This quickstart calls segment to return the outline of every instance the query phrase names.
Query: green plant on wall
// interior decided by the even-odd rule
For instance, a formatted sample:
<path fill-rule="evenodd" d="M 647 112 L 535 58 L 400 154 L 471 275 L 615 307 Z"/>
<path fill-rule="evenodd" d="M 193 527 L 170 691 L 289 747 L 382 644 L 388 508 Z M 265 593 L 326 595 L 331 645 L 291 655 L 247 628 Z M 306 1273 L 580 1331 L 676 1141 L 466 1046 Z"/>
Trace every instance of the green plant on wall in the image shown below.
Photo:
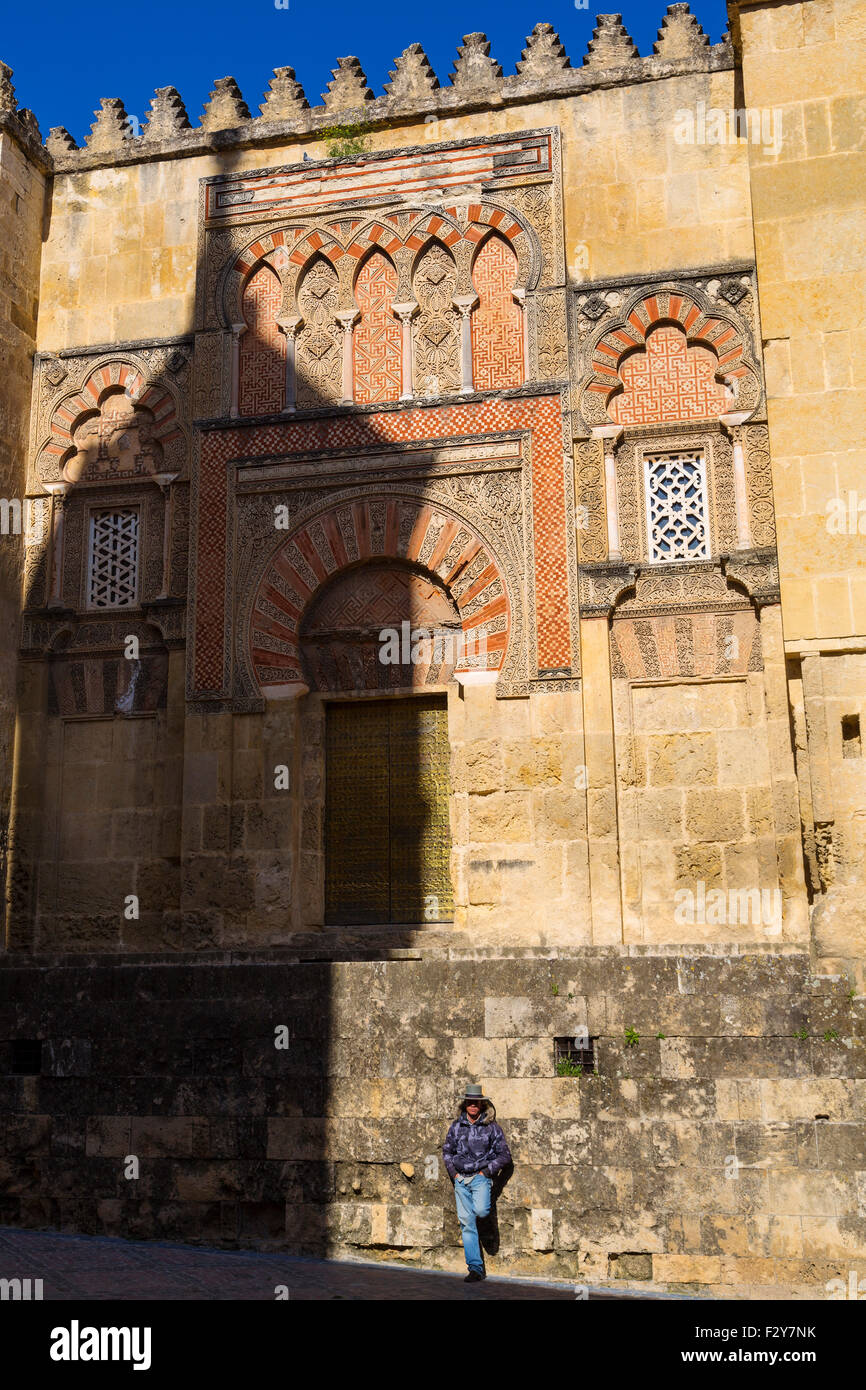
<path fill-rule="evenodd" d="M 365 152 L 368 148 L 367 135 L 372 128 L 368 122 L 359 122 L 327 127 L 321 131 L 321 137 L 325 142 L 329 158 L 343 159 L 351 157 Z"/>
<path fill-rule="evenodd" d="M 572 1062 L 570 1059 L 562 1059 L 556 1063 L 556 1075 L 562 1077 L 574 1077 L 583 1075 L 583 1068 L 582 1064 Z"/>
<path fill-rule="evenodd" d="M 630 1047 L 634 1047 L 638 1045 L 640 1040 L 639 1035 L 633 1027 L 627 1027 L 624 1033 L 624 1038 L 625 1046 Z"/>

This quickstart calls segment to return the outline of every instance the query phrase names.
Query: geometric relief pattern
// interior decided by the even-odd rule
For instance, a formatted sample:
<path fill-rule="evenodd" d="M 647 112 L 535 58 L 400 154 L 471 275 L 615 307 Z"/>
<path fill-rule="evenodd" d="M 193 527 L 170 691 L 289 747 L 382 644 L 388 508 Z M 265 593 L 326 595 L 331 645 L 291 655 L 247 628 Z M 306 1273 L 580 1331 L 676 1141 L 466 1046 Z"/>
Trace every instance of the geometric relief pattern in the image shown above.
<path fill-rule="evenodd" d="M 413 279 L 413 291 L 421 310 L 414 321 L 414 344 L 415 352 L 414 385 L 416 394 L 433 396 L 456 390 L 461 386 L 460 365 L 460 317 L 452 302 L 457 288 L 457 268 L 452 256 L 439 242 L 434 240 L 419 260 Z"/>
<path fill-rule="evenodd" d="M 474 385 L 477 391 L 495 390 L 522 385 L 524 378 L 522 312 L 512 293 L 517 277 L 518 264 L 515 253 L 504 239 L 494 233 L 484 242 L 473 265 L 473 282 L 480 301 L 472 316 L 472 348 Z"/>
<path fill-rule="evenodd" d="M 684 334 L 678 327 L 659 327 L 647 338 L 646 351 L 634 353 L 620 365 L 619 374 L 625 390 L 613 399 L 608 408 L 609 416 L 621 425 L 632 425 L 716 418 L 728 409 L 730 398 L 724 386 L 715 380 L 719 360 L 710 350 L 699 345 L 688 346 Z"/>
<path fill-rule="evenodd" d="M 286 340 L 276 321 L 281 305 L 282 289 L 278 276 L 267 264 L 263 264 L 248 281 L 243 295 L 242 309 L 247 328 L 239 337 L 239 414 L 243 416 L 280 413 L 285 404 L 285 362 Z"/>
<path fill-rule="evenodd" d="M 303 665 L 311 689 L 328 691 L 401 689 L 448 683 L 459 652 L 454 639 L 462 624 L 456 604 L 438 577 L 389 562 L 383 565 L 372 562 L 341 574 L 308 609 L 299 628 Z M 411 661 L 411 638 L 394 660 L 382 661 L 383 644 L 378 634 L 384 629 L 392 629 L 402 637 L 402 623 L 408 622 L 413 635 L 423 629 L 428 641 L 415 644 L 415 662 Z"/>
<path fill-rule="evenodd" d="M 334 317 L 339 308 L 339 285 L 337 273 L 325 258 L 317 257 L 305 275 L 298 293 L 298 307 L 305 323 L 298 334 L 296 363 L 297 377 L 297 401 L 299 405 L 314 406 L 339 401 L 342 394 L 342 333 Z"/>
<path fill-rule="evenodd" d="M 558 395 L 455 403 L 369 415 L 349 415 L 309 421 L 301 420 L 209 431 L 202 438 L 194 626 L 193 687 L 202 693 L 223 690 L 226 607 L 226 579 L 229 463 L 238 458 L 285 458 L 315 450 L 380 450 L 387 445 L 521 431 L 531 436 L 532 534 L 535 562 L 535 603 L 538 668 L 548 670 L 573 667 L 561 407 Z M 338 527 L 330 526 L 333 559 L 320 555 L 314 541 L 310 552 L 325 574 L 334 570 L 334 558 L 341 564 L 375 554 L 370 541 L 383 532 L 381 526 L 371 531 L 371 517 L 364 504 L 356 503 L 337 510 Z M 438 559 L 422 561 L 448 584 L 448 576 L 437 570 Z M 305 582 L 296 592 L 306 605 L 312 588 Z M 468 571 L 448 586 L 455 595 Z M 488 655 L 497 638 L 487 638 Z M 290 623 L 286 639 L 296 639 Z M 465 603 L 476 596 L 463 593 Z M 310 563 L 301 554 L 302 568 Z M 353 519 L 344 525 L 344 514 Z"/>
<path fill-rule="evenodd" d="M 645 479 L 649 557 L 651 562 L 658 562 L 706 558 L 710 556 L 705 461 L 702 453 L 652 454 L 645 458 Z"/>
<path fill-rule="evenodd" d="M 612 672 L 614 679 L 642 680 L 647 678 L 702 677 L 713 675 L 740 675 L 762 669 L 760 622 L 750 608 L 725 614 L 714 612 L 622 619 L 615 618 L 610 629 Z"/>
<path fill-rule="evenodd" d="M 391 310 L 397 287 L 397 272 L 392 262 L 382 252 L 374 251 L 363 264 L 355 284 L 355 295 L 361 318 L 354 329 L 354 400 L 360 404 L 398 400 L 401 392 L 401 327 Z"/>
<path fill-rule="evenodd" d="M 123 510 L 94 512 L 91 516 L 90 557 L 87 603 L 89 607 L 101 608 L 135 604 L 138 584 L 139 514 L 137 508 Z"/>

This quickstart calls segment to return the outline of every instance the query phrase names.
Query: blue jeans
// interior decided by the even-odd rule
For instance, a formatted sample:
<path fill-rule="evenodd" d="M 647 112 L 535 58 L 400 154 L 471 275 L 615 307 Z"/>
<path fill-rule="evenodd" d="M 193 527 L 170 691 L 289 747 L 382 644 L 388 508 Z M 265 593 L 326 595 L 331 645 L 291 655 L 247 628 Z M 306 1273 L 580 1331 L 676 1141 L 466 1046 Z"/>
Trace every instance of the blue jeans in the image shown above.
<path fill-rule="evenodd" d="M 477 1172 L 468 1183 L 455 1180 L 454 1186 L 458 1216 L 467 1266 L 470 1272 L 484 1273 L 484 1266 L 476 1224 L 477 1218 L 483 1218 L 489 1214 L 491 1202 L 492 1180 Z"/>

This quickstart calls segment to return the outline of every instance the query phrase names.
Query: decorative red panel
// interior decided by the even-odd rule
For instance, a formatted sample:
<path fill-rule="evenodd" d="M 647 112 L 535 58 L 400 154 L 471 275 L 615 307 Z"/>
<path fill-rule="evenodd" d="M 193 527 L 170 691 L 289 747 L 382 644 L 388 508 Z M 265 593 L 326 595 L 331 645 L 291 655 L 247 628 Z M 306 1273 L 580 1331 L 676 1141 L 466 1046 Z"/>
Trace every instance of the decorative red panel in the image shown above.
<path fill-rule="evenodd" d="M 714 352 L 700 345 L 688 346 L 684 333 L 678 327 L 672 325 L 656 328 L 646 340 L 646 351 L 637 351 L 622 362 L 619 371 L 625 390 L 611 401 L 607 412 L 613 420 L 623 425 L 714 419 L 729 408 L 729 398 L 723 385 L 714 379 L 720 363 Z"/>
<path fill-rule="evenodd" d="M 226 614 L 227 465 L 235 458 L 283 457 L 320 450 L 382 449 L 390 444 L 526 431 L 530 437 L 538 669 L 545 670 L 572 668 L 566 524 L 565 475 L 560 398 L 554 395 L 529 398 L 498 399 L 341 416 L 206 431 L 202 438 L 196 593 L 194 623 L 194 689 L 201 693 L 221 690 Z M 359 502 L 354 528 L 360 558 L 370 554 L 368 510 Z M 328 563 L 306 557 L 314 571 L 332 572 L 345 563 L 335 538 Z M 289 581 L 305 605 L 311 592 L 295 572 Z M 413 558 L 420 542 L 412 538 L 405 558 Z M 493 614 L 492 607 L 473 616 L 476 623 Z"/>
<path fill-rule="evenodd" d="M 517 258 L 510 245 L 499 236 L 489 236 L 476 257 L 473 269 L 473 282 L 480 301 L 472 316 L 473 375 L 475 388 L 480 391 L 501 389 L 524 384 L 524 370 L 522 311 L 513 296 L 518 266 Z"/>
<path fill-rule="evenodd" d="M 354 330 L 354 400 L 361 404 L 398 400 L 401 392 L 401 328 L 391 309 L 397 287 L 397 272 L 391 261 L 383 253 L 375 252 L 363 263 L 356 282 L 355 295 L 361 317 Z"/>
<path fill-rule="evenodd" d="M 239 378 L 239 414 L 243 416 L 279 413 L 285 405 L 285 338 L 276 323 L 282 299 L 282 290 L 278 277 L 270 267 L 264 264 L 249 278 L 243 294 L 242 307 L 247 329 L 240 337 Z"/>

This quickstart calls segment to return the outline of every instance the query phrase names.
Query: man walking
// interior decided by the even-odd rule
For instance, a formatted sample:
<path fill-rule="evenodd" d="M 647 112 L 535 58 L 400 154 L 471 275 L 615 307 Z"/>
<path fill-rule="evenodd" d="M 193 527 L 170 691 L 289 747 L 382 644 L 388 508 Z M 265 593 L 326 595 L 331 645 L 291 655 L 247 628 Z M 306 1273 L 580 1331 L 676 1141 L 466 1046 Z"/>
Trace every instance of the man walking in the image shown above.
<path fill-rule="evenodd" d="M 450 1127 L 443 1148 L 444 1164 L 454 1184 L 458 1216 L 468 1271 L 465 1282 L 478 1282 L 486 1277 L 477 1228 L 477 1219 L 487 1217 L 490 1209 L 493 1176 L 512 1160 L 503 1131 L 495 1120 L 495 1110 L 490 1099 L 483 1096 L 481 1085 L 468 1084 L 457 1117 Z"/>

